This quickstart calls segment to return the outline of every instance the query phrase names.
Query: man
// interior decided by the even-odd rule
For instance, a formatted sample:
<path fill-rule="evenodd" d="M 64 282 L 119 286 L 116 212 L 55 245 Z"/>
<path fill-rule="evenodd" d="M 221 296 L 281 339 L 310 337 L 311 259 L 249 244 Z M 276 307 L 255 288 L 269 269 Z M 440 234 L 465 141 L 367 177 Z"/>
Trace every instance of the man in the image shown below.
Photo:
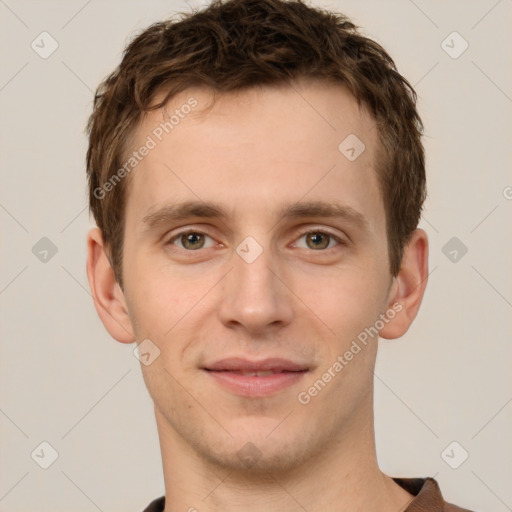
<path fill-rule="evenodd" d="M 464 510 L 445 502 L 433 478 L 391 478 L 380 471 L 376 457 L 373 421 L 373 373 L 379 337 L 393 339 L 405 334 L 420 308 L 428 276 L 428 245 L 426 233 L 417 227 L 426 193 L 421 121 L 415 108 L 416 94 L 380 45 L 362 36 L 346 17 L 306 6 L 299 1 L 265 0 L 219 1 L 190 16 L 153 25 L 130 43 L 117 70 L 99 88 L 89 125 L 90 143 L 87 158 L 91 208 L 98 226 L 89 232 L 87 273 L 98 314 L 110 334 L 121 343 L 137 343 L 144 379 L 154 403 L 164 471 L 165 495 L 151 503 L 145 511 L 380 511 L 378 512 Z"/>

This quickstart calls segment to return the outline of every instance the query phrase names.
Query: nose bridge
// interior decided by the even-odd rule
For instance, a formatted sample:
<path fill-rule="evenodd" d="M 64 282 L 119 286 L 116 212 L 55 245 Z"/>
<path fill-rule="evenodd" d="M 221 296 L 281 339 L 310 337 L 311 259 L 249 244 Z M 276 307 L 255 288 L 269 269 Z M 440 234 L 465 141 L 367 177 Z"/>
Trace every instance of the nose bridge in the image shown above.
<path fill-rule="evenodd" d="M 247 237 L 236 247 L 236 252 L 233 256 L 233 269 L 226 277 L 219 314 L 223 323 L 243 325 L 249 331 L 260 331 L 271 325 L 286 324 L 291 320 L 292 312 L 290 295 L 284 285 L 275 274 L 279 275 L 277 257 L 272 251 L 269 244 L 262 246 L 253 237 Z"/>

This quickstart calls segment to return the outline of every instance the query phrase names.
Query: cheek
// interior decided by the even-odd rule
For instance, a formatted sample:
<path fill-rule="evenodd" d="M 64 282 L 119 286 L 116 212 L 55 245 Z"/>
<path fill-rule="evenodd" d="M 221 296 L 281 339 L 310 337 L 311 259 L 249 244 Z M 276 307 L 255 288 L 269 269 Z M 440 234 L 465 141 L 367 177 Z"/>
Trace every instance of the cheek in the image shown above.
<path fill-rule="evenodd" d="M 156 265 L 144 265 L 145 271 L 133 274 L 131 284 L 134 292 L 131 296 L 130 309 L 132 320 L 138 327 L 136 331 L 137 340 L 150 339 L 160 350 L 159 362 L 165 366 L 174 375 L 194 367 L 194 360 L 184 354 L 202 340 L 202 333 L 210 323 L 217 308 L 209 302 L 207 293 L 219 278 L 211 274 L 207 279 L 191 279 L 177 274 L 169 276 L 169 270 L 159 270 Z"/>
<path fill-rule="evenodd" d="M 186 306 L 186 298 L 183 293 L 179 293 L 179 286 L 171 286 L 161 276 L 154 272 L 144 272 L 144 274 L 135 272 L 131 276 L 131 281 L 125 284 L 130 291 L 128 304 L 132 321 L 137 327 L 137 338 L 142 337 L 157 340 L 165 340 L 180 317 L 185 314 L 181 312 Z"/>
<path fill-rule="evenodd" d="M 305 298 L 305 302 L 315 316 L 325 324 L 329 333 L 334 334 L 336 339 L 343 343 L 355 336 L 366 327 L 373 324 L 384 306 L 387 294 L 386 275 L 379 266 L 366 262 L 362 262 L 358 264 L 314 273 L 302 278 L 297 295 Z"/>

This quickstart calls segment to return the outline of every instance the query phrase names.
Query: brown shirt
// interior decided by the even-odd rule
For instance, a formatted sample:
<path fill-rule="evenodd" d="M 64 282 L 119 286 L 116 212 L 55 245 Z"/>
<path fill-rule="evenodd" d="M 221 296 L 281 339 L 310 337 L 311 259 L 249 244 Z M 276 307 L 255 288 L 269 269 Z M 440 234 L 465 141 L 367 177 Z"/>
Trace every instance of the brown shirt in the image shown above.
<path fill-rule="evenodd" d="M 472 512 L 467 509 L 462 508 L 444 501 L 437 482 L 432 478 L 394 478 L 393 480 L 404 489 L 415 496 L 404 512 Z M 152 502 L 143 512 L 163 512 L 165 505 L 165 495 Z"/>

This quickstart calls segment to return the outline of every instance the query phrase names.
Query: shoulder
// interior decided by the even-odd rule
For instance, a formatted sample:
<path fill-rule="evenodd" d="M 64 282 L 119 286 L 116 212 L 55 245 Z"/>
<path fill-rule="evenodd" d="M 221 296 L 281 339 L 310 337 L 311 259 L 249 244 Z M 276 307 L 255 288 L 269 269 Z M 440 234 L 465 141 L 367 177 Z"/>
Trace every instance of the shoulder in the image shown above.
<path fill-rule="evenodd" d="M 163 496 L 158 498 L 154 500 L 149 504 L 147 508 L 145 508 L 143 512 L 163 512 L 165 507 L 165 495 Z"/>
<path fill-rule="evenodd" d="M 475 512 L 468 509 L 459 507 L 459 506 L 449 503 L 445 502 L 444 508 L 444 512 Z"/>
<path fill-rule="evenodd" d="M 407 508 L 404 512 L 466 512 L 475 512 L 461 507 L 445 501 L 437 482 L 434 478 L 428 477 L 426 478 L 392 478 L 396 483 L 415 497 L 409 504 Z"/>

